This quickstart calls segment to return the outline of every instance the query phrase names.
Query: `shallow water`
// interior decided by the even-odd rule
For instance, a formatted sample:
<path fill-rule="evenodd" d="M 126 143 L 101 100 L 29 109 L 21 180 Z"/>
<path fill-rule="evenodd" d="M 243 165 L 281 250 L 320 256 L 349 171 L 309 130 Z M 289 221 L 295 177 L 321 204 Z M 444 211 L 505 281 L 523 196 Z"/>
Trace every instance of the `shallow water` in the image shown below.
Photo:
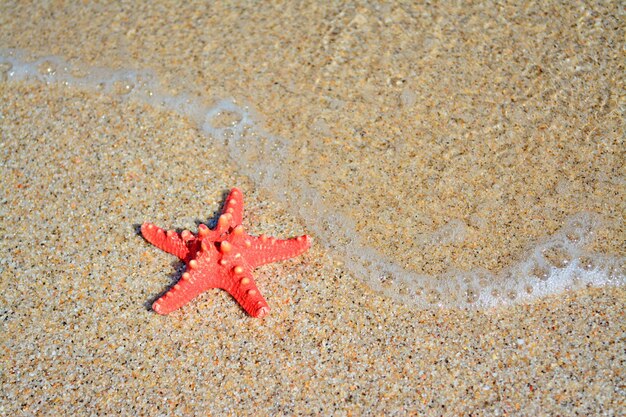
<path fill-rule="evenodd" d="M 375 138 L 362 131 L 350 139 L 338 137 L 319 118 L 310 137 L 302 139 L 286 138 L 273 133 L 264 126 L 262 112 L 229 98 L 210 100 L 195 93 L 200 89 L 191 85 L 188 92 L 170 94 L 151 70 L 93 68 L 55 56 L 32 58 L 18 50 L 3 50 L 0 56 L 0 75 L 5 82 L 46 83 L 109 95 L 118 100 L 133 100 L 169 111 L 190 121 L 213 145 L 226 150 L 239 171 L 287 208 L 354 278 L 363 280 L 372 288 L 398 300 L 420 306 L 482 308 L 531 300 L 570 289 L 626 283 L 623 253 L 607 254 L 589 249 L 600 229 L 607 228 L 606 216 L 592 209 L 604 200 L 586 197 L 577 189 L 583 181 L 599 184 L 594 178 L 575 179 L 586 174 L 590 164 L 606 174 L 617 171 L 619 159 L 593 153 L 611 143 L 581 137 L 562 144 L 561 138 L 540 133 L 520 138 L 504 133 L 483 137 L 485 130 L 473 131 L 469 122 L 453 136 L 435 136 L 414 124 L 404 124 L 409 134 L 390 131 L 388 139 Z M 609 229 L 621 231 L 624 224 L 609 215 Z M 564 210 L 556 210 L 569 201 L 580 204 Z M 585 154 L 598 157 L 584 162 Z"/>

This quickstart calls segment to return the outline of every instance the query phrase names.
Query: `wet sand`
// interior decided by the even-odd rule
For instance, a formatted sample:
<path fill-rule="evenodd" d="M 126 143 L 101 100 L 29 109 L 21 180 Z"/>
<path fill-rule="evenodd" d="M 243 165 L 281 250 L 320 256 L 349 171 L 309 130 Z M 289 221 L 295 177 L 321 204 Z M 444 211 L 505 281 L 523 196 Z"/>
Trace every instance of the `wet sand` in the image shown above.
<path fill-rule="evenodd" d="M 250 319 L 224 291 L 211 290 L 181 310 L 163 318 L 150 311 L 149 304 L 182 274 L 182 263 L 146 243 L 138 234 L 138 225 L 147 220 L 166 227 L 195 229 L 198 222 L 214 221 L 229 187 L 238 186 L 246 193 L 245 223 L 251 232 L 286 237 L 306 232 L 306 222 L 244 175 L 219 140 L 208 140 L 189 119 L 122 97 L 62 85 L 0 82 L 0 128 L 2 132 L 1 278 L 0 309 L 3 324 L 0 411 L 6 415 L 101 414 L 169 415 L 278 414 L 575 415 L 617 415 L 624 411 L 624 287 L 591 288 L 488 311 L 419 309 L 374 292 L 363 279 L 348 272 L 329 249 L 317 244 L 304 256 L 256 270 L 257 282 L 273 310 L 265 320 Z M 527 7 L 354 7 L 340 6 L 212 7 L 189 5 L 138 6 L 131 9 L 45 8 L 36 5 L 0 6 L 0 47 L 21 49 L 35 57 L 58 55 L 87 67 L 153 69 L 169 91 L 188 91 L 209 101 L 231 96 L 257 110 L 265 130 L 293 141 L 289 163 L 328 203 L 352 219 L 370 244 L 409 269 L 437 277 L 452 269 L 485 268 L 496 272 L 515 262 L 527 247 L 558 230 L 570 214 L 589 211 L 603 217 L 590 251 L 624 258 L 624 141 L 622 32 L 616 8 L 532 4 Z M 464 238 L 427 246 L 423 240 L 453 220 L 465 224 Z M 624 263 L 613 272 L 623 277 Z"/>

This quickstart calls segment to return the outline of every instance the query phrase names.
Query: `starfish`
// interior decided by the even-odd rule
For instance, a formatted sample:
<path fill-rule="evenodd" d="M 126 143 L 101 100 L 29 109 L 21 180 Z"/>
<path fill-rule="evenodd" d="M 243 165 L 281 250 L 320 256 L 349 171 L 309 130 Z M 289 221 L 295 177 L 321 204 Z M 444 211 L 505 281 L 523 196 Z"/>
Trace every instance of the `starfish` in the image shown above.
<path fill-rule="evenodd" d="M 257 287 L 252 274 L 253 269 L 262 265 L 291 258 L 302 254 L 310 247 L 311 239 L 306 235 L 284 240 L 262 235 L 257 237 L 249 235 L 242 226 L 243 214 L 243 193 L 237 188 L 233 188 L 227 198 L 215 229 L 211 230 L 204 224 L 198 225 L 198 233 L 194 234 L 188 230 L 178 233 L 173 230 L 166 231 L 147 221 L 141 227 L 141 233 L 146 240 L 161 249 L 176 256 L 185 262 L 186 270 L 179 281 L 162 296 L 153 303 L 152 308 L 155 312 L 165 315 L 183 306 L 200 294 L 212 288 L 224 289 L 232 295 L 249 315 L 259 318 L 269 314 L 269 306 Z"/>

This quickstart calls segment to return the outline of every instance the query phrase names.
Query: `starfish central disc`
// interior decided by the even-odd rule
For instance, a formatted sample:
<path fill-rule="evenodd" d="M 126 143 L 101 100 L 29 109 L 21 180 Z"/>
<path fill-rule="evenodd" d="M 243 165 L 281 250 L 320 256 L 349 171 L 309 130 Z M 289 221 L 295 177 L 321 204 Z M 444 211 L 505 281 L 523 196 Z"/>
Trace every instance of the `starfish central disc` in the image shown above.
<path fill-rule="evenodd" d="M 263 317 L 269 313 L 269 306 L 257 287 L 252 272 L 258 266 L 295 257 L 307 251 L 311 243 L 310 237 L 306 235 L 284 240 L 274 238 L 263 235 L 256 237 L 248 234 L 242 225 L 243 215 L 243 193 L 237 188 L 233 188 L 227 198 L 215 229 L 211 230 L 204 224 L 199 225 L 197 235 L 185 229 L 181 234 L 172 230 L 166 231 L 146 221 L 141 227 L 141 233 L 146 240 L 161 249 L 178 257 L 186 263 L 186 269 L 180 280 L 152 305 L 153 310 L 160 314 L 167 314 L 181 307 L 203 292 L 213 288 L 222 288 L 233 296 L 247 313 L 254 317 Z"/>

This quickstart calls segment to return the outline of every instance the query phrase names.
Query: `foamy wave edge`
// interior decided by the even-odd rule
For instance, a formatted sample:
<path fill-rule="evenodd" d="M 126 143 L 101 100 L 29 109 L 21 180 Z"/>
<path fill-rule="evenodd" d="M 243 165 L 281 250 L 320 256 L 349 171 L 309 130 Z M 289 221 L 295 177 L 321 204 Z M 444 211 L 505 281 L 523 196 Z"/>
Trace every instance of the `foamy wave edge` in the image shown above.
<path fill-rule="evenodd" d="M 569 218 L 561 230 L 537 243 L 520 261 L 497 274 L 481 269 L 466 271 L 450 271 L 440 277 L 419 274 L 404 268 L 363 242 L 352 220 L 325 204 L 318 192 L 307 186 L 304 180 L 289 175 L 292 168 L 287 163 L 291 141 L 265 131 L 250 106 L 237 104 L 233 99 L 223 99 L 209 105 L 190 94 L 168 94 L 152 70 L 117 70 L 71 64 L 59 56 L 46 56 L 32 59 L 23 51 L 12 49 L 0 49 L 0 82 L 33 82 L 64 85 L 116 96 L 124 100 L 137 100 L 188 118 L 208 137 L 223 141 L 231 157 L 238 165 L 240 171 L 287 206 L 290 211 L 304 220 L 308 230 L 321 243 L 342 259 L 346 269 L 356 277 L 364 279 L 371 288 L 397 300 L 425 308 L 436 307 L 482 309 L 531 301 L 543 297 L 590 286 L 621 286 L 626 284 L 626 259 L 584 251 L 584 246 L 591 240 L 602 219 L 592 213 L 580 213 Z M 215 122 L 222 114 L 233 114 L 235 121 L 223 126 Z"/>

